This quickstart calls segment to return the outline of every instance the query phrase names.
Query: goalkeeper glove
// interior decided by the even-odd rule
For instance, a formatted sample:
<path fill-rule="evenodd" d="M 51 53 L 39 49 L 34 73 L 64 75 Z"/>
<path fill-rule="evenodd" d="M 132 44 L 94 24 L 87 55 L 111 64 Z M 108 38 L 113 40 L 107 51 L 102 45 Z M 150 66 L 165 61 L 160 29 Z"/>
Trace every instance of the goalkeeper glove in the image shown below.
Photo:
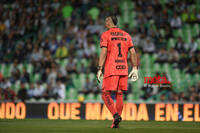
<path fill-rule="evenodd" d="M 138 80 L 138 71 L 136 67 L 133 67 L 131 72 L 129 73 L 128 77 L 129 77 L 131 81 L 136 82 L 134 81 Z"/>
<path fill-rule="evenodd" d="M 97 81 L 100 83 L 101 82 L 101 78 L 103 75 L 102 70 L 98 70 L 96 77 L 97 77 Z"/>
<path fill-rule="evenodd" d="M 99 66 L 97 67 L 98 71 L 96 77 L 98 82 L 100 83 L 101 81 L 101 76 L 103 76 L 102 69 L 104 67 L 100 66 Z"/>

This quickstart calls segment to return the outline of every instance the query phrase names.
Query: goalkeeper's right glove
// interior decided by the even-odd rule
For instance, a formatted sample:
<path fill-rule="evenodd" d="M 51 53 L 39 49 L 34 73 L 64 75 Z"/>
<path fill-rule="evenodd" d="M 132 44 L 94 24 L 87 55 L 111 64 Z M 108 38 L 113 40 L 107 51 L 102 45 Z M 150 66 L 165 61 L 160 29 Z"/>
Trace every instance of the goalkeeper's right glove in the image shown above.
<path fill-rule="evenodd" d="M 138 71 L 136 67 L 133 67 L 131 71 L 128 76 L 130 79 L 130 80 L 134 82 L 138 80 Z"/>

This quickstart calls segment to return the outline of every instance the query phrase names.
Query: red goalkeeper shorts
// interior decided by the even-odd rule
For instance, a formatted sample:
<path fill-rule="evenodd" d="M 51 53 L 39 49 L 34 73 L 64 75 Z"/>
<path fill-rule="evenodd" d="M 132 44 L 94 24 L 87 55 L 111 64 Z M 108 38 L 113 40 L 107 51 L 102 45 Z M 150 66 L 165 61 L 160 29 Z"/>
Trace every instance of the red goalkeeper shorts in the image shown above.
<path fill-rule="evenodd" d="M 108 91 L 116 91 L 118 90 L 127 91 L 128 76 L 124 76 L 112 75 L 114 76 L 110 76 L 103 79 L 103 84 L 102 86 L 103 90 Z"/>

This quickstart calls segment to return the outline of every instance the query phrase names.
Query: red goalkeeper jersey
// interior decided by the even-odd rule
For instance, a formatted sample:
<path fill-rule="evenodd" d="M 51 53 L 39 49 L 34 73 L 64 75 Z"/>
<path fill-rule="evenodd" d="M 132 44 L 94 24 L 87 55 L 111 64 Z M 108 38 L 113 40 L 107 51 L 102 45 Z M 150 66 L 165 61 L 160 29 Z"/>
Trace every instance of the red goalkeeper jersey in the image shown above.
<path fill-rule="evenodd" d="M 133 48 L 134 44 L 132 42 L 131 36 L 126 32 L 118 28 L 112 28 L 105 32 L 101 35 L 100 45 L 101 49 L 102 47 L 106 47 L 107 49 L 107 55 L 105 63 L 104 74 L 104 78 L 114 75 L 128 75 L 128 70 L 127 57 L 129 49 Z"/>

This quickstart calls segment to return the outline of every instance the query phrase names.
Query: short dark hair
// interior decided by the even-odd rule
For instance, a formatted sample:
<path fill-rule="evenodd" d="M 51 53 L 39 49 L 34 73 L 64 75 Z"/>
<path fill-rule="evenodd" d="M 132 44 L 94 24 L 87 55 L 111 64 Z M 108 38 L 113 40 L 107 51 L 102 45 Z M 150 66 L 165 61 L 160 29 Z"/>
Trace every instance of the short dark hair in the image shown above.
<path fill-rule="evenodd" d="M 110 15 L 106 17 L 110 17 L 112 20 L 114 25 L 117 25 L 118 21 L 117 16 L 115 15 Z"/>

